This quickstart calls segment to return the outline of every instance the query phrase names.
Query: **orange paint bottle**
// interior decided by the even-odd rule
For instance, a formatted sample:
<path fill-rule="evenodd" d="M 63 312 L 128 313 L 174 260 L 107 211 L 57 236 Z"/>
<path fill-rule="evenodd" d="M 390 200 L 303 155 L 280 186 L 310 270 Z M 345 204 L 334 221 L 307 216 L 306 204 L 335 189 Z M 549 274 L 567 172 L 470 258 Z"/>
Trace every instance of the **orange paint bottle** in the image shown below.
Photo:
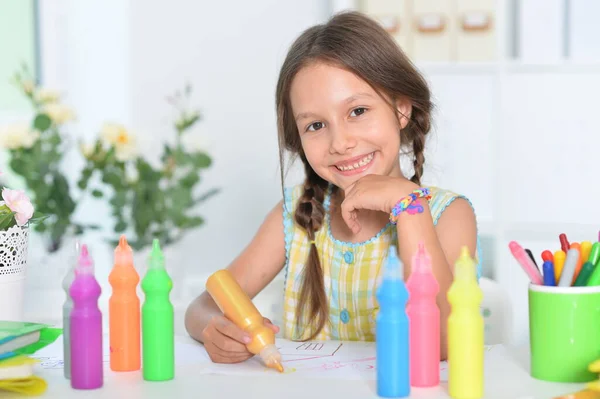
<path fill-rule="evenodd" d="M 137 294 L 136 289 L 140 279 L 138 274 L 133 265 L 133 252 L 123 234 L 114 252 L 115 258 L 113 268 L 109 276 L 109 282 L 112 287 L 112 294 L 109 300 L 109 328 L 110 350 L 110 366 L 112 371 L 135 371 L 140 369 L 141 358 L 140 353 L 140 301 Z"/>
<path fill-rule="evenodd" d="M 281 363 L 281 356 L 275 344 L 275 334 L 269 327 L 265 326 L 263 317 L 247 295 L 242 289 L 228 269 L 223 269 L 218 271 L 209 277 L 206 284 L 207 290 L 226 318 L 231 321 L 240 328 L 249 334 L 252 340 L 246 347 L 252 353 L 261 357 L 267 366 L 283 373 L 283 367 Z"/>

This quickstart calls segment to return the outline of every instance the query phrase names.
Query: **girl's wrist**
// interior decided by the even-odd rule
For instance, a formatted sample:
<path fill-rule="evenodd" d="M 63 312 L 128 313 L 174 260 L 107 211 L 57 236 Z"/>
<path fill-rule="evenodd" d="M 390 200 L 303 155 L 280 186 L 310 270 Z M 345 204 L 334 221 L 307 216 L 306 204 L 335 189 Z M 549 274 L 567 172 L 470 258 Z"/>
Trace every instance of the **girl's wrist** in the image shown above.
<path fill-rule="evenodd" d="M 391 223 L 396 224 L 399 217 L 404 214 L 413 215 L 423 213 L 429 210 L 428 202 L 431 196 L 428 188 L 417 187 L 416 184 L 412 191 L 401 197 L 399 197 L 391 207 L 389 211 L 389 218 Z"/>

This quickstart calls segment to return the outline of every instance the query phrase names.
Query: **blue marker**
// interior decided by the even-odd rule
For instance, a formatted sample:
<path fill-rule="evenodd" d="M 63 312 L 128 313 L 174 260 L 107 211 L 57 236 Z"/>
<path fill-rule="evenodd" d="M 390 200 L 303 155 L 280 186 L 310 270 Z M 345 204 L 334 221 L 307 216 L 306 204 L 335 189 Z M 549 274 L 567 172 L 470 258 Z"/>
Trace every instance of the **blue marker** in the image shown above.
<path fill-rule="evenodd" d="M 380 307 L 376 322 L 376 357 L 377 379 L 377 392 L 380 397 L 408 397 L 410 393 L 409 352 L 409 321 L 406 312 L 406 306 L 409 295 L 403 280 L 403 266 L 396 253 L 396 247 L 391 245 L 385 263 L 381 284 L 377 292 L 377 298 Z"/>
<path fill-rule="evenodd" d="M 543 264 L 543 282 L 545 286 L 556 286 L 555 275 L 554 270 L 554 266 L 552 261 L 545 261 Z"/>

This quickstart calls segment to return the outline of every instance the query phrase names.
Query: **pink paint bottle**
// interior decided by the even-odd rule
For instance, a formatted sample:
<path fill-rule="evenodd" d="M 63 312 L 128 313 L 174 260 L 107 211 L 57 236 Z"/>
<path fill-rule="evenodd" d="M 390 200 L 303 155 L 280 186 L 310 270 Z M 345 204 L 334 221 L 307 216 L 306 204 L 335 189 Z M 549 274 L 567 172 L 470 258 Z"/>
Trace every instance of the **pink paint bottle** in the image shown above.
<path fill-rule="evenodd" d="M 407 306 L 407 312 L 409 320 L 410 338 L 410 366 L 411 386 L 418 387 L 430 387 L 439 385 L 440 339 L 440 312 L 436 301 L 436 297 L 439 291 L 439 285 L 432 271 L 431 258 L 425 249 L 424 243 L 420 242 L 416 253 L 412 259 L 411 273 L 406 284 L 409 294 L 409 300 Z"/>
<path fill-rule="evenodd" d="M 101 293 L 101 288 L 94 275 L 93 263 L 86 245 L 82 245 L 78 263 L 75 272 L 75 277 L 69 291 L 73 302 L 73 306 L 70 316 L 71 369 L 71 386 L 75 389 L 94 389 L 102 387 L 103 383 L 102 323 L 102 315 L 97 303 Z"/>

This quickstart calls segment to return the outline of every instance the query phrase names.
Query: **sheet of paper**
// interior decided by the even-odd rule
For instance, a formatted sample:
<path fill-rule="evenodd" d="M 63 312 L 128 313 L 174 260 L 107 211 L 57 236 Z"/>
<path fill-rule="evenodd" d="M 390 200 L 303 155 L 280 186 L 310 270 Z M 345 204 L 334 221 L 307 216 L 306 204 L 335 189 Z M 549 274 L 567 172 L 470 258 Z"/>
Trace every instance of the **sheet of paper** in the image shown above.
<path fill-rule="evenodd" d="M 211 363 L 210 359 L 203 346 L 190 339 L 188 340 L 176 340 L 175 345 L 175 361 L 176 365 L 189 365 L 206 364 Z M 63 343 L 62 336 L 52 344 L 40 350 L 30 357 L 40 360 L 39 366 L 46 369 L 61 369 L 64 367 L 63 352 Z M 110 359 L 110 349 L 108 336 L 103 336 L 103 360 L 105 368 L 109 367 Z"/>

